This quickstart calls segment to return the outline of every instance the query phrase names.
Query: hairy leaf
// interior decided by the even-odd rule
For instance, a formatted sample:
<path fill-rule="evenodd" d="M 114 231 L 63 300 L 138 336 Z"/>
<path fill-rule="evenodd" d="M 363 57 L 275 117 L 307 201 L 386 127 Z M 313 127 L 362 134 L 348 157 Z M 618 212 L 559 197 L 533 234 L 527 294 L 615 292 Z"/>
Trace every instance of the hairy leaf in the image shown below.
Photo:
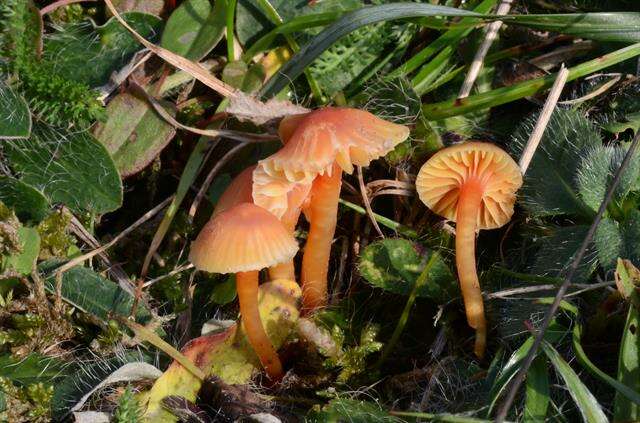
<path fill-rule="evenodd" d="M 65 25 L 44 38 L 44 51 L 43 60 L 52 64 L 55 72 L 75 81 L 94 87 L 104 84 L 109 80 L 111 73 L 120 69 L 132 56 L 136 52 L 143 48 L 115 18 L 111 18 L 108 22 L 101 26 L 95 26 L 89 21 Z M 156 16 L 138 12 L 129 12 L 122 15 L 125 20 L 142 36 L 152 41 L 158 37 L 163 22 Z"/>
<path fill-rule="evenodd" d="M 311 414 L 307 417 L 307 422 L 320 423 L 325 423 L 347 421 L 354 423 L 382 422 L 389 423 L 403 421 L 398 418 L 390 415 L 381 408 L 379 404 L 373 402 L 344 398 L 337 398 L 332 400 L 325 406 L 318 410 L 313 410 Z"/>
<path fill-rule="evenodd" d="M 4 258 L 3 267 L 5 271 L 12 270 L 21 275 L 25 275 L 30 274 L 35 265 L 40 249 L 40 238 L 37 229 L 29 227 L 20 227 L 17 232 L 20 239 L 21 248 L 21 252 L 5 257 Z"/>
<path fill-rule="evenodd" d="M 27 138 L 30 133 L 32 124 L 30 111 L 26 102 L 22 96 L 7 85 L 0 81 L 0 139 Z"/>
<path fill-rule="evenodd" d="M 90 135 L 82 132 L 74 133 L 56 129 L 41 124 L 34 126 L 31 137 L 27 140 L 18 140 L 4 145 L 4 152 L 8 158 L 12 167 L 18 174 L 23 182 L 39 189 L 54 203 L 63 203 L 76 212 L 89 211 L 96 213 L 105 213 L 119 208 L 122 202 L 122 184 L 115 165 L 105 148 Z"/>
<path fill-rule="evenodd" d="M 636 210 L 631 210 L 622 222 L 617 222 L 612 219 L 608 218 L 603 219 L 596 232 L 594 238 L 594 242 L 598 252 L 598 258 L 602 266 L 608 269 L 614 268 L 618 258 L 628 259 L 637 265 L 640 265 L 640 245 L 637 240 L 640 239 L 640 211 Z"/>
<path fill-rule="evenodd" d="M 527 374 L 525 395 L 526 395 L 524 412 L 523 423 L 544 423 L 550 401 L 549 392 L 549 378 L 547 365 L 545 358 L 538 355 L 533 362 Z"/>
<path fill-rule="evenodd" d="M 25 357 L 20 359 L 7 354 L 0 356 L 0 377 L 5 377 L 17 384 L 24 386 L 40 382 L 50 382 L 64 374 L 65 365 L 62 361 L 56 358 L 43 356 L 35 353 L 31 353 Z"/>
<path fill-rule="evenodd" d="M 581 245 L 588 231 L 589 226 L 583 225 L 575 225 L 577 226 L 559 227 L 551 227 L 551 233 L 538 241 L 540 246 L 530 273 L 546 276 L 557 276 L 568 268 Z M 595 270 L 597 263 L 597 255 L 595 246 L 592 242 L 588 248 L 583 259 L 580 264 L 575 278 L 576 281 L 584 282 L 591 274 Z"/>
<path fill-rule="evenodd" d="M 535 216 L 549 216 L 565 214 L 590 218 L 596 212 L 584 202 L 580 195 L 579 185 L 576 180 L 580 163 L 593 149 L 602 144 L 595 127 L 578 111 L 555 109 L 525 176 L 521 192 L 523 205 Z M 513 137 L 513 152 L 515 157 L 520 157 L 538 116 L 527 119 L 517 130 Z"/>
<path fill-rule="evenodd" d="M 8 207 L 14 210 L 19 219 L 25 223 L 38 223 L 46 217 L 49 210 L 48 202 L 45 196 L 39 191 L 33 187 L 17 179 L 6 176 L 0 176 L 0 200 Z"/>

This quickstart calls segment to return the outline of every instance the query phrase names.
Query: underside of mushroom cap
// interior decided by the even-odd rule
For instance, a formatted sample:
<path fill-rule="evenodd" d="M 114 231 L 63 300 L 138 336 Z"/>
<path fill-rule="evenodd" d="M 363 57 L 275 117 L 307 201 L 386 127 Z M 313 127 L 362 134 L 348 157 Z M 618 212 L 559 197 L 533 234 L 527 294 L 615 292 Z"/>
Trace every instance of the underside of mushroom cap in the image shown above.
<path fill-rule="evenodd" d="M 253 196 L 255 202 L 273 212 L 273 208 L 259 200 L 264 191 L 276 189 L 266 181 L 277 181 L 281 183 L 280 188 L 286 188 L 286 182 L 310 184 L 317 175 L 331 174 L 334 161 L 347 173 L 352 173 L 354 165 L 367 166 L 371 161 L 387 154 L 408 137 L 409 128 L 383 120 L 368 112 L 351 108 L 337 108 L 327 107 L 306 114 L 288 118 L 281 123 L 280 133 L 289 139 L 285 140 L 285 146 L 275 154 L 259 162 L 258 166 L 254 172 L 254 183 Z"/>
<path fill-rule="evenodd" d="M 234 273 L 258 270 L 291 260 L 295 255 L 298 249 L 297 243 L 293 236 L 274 215 L 260 207 L 250 203 L 243 203 L 218 214 L 206 224 L 192 244 L 189 259 L 197 269 L 215 273 Z"/>
<path fill-rule="evenodd" d="M 511 219 L 517 191 L 522 185 L 522 175 L 516 162 L 504 151 L 493 144 L 474 141 L 470 141 L 440 150 L 429 159 L 421 168 L 416 180 L 416 188 L 420 198 L 432 211 L 450 220 L 455 221 L 461 185 L 472 179 L 477 180 L 484 191 L 478 215 L 477 229 L 489 229 L 501 227 Z"/>

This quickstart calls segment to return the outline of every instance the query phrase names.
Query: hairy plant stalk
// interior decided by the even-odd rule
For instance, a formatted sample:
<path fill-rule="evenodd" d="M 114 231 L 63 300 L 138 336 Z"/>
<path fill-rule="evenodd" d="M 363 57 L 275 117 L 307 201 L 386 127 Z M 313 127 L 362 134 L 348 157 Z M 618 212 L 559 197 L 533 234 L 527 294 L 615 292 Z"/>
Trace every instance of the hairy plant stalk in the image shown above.
<path fill-rule="evenodd" d="M 303 292 L 303 309 L 308 312 L 327 305 L 327 277 L 331 246 L 337 222 L 337 213 L 341 184 L 341 168 L 334 164 L 331 176 L 326 174 L 319 176 L 314 180 L 311 193 L 310 213 L 311 219 L 309 232 L 303 258 L 301 279 Z"/>
<path fill-rule="evenodd" d="M 282 366 L 279 358 L 271 342 L 267 336 L 260 317 L 258 305 L 258 271 L 251 271 L 249 272 L 241 272 L 236 274 L 236 284 L 240 307 L 241 319 L 243 325 L 250 343 L 258 356 L 267 374 L 270 379 L 276 381 L 281 379 L 283 374 Z"/>
<path fill-rule="evenodd" d="M 475 248 L 475 242 L 478 214 L 484 191 L 480 180 L 470 179 L 461 187 L 456 222 L 456 263 L 468 324 L 476 330 L 476 335 L 474 351 L 479 358 L 483 357 L 486 345 L 486 324 L 482 296 L 476 269 Z"/>

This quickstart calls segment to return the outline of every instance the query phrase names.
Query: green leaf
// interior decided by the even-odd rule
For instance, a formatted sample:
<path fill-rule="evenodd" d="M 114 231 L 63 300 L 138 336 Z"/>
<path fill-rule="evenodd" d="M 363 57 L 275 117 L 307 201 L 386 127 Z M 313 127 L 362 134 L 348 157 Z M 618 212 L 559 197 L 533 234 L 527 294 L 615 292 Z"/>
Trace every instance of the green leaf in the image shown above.
<path fill-rule="evenodd" d="M 41 382 L 48 383 L 62 375 L 65 367 L 64 362 L 52 357 L 46 357 L 36 353 L 32 353 L 20 359 L 14 357 L 10 355 L 4 355 L 0 356 L 0 377 L 5 377 L 19 385 L 25 386 Z"/>
<path fill-rule="evenodd" d="M 612 269 L 615 265 L 618 258 L 623 258 L 631 260 L 635 265 L 640 265 L 640 245 L 637 240 L 640 239 L 640 211 L 634 209 L 629 211 L 622 222 L 617 222 L 612 219 L 608 218 L 603 219 L 596 232 L 594 238 L 594 243 L 598 252 L 598 258 L 602 266 L 608 269 Z"/>
<path fill-rule="evenodd" d="M 405 3 L 395 3 L 382 5 L 365 7 L 345 14 L 337 21 L 326 28 L 306 45 L 269 80 L 262 89 L 261 94 L 266 97 L 271 97 L 277 94 L 291 81 L 295 80 L 304 70 L 310 64 L 338 40 L 359 28 L 381 22 L 415 17 L 438 16 L 478 16 L 477 14 L 465 10 L 427 4 Z"/>
<path fill-rule="evenodd" d="M 167 21 L 162 37 L 160 45 L 169 50 L 192 61 L 199 61 L 211 51 L 217 45 L 224 35 L 227 0 L 215 0 L 212 7 L 210 0 L 187 0 L 174 10 Z"/>
<path fill-rule="evenodd" d="M 504 365 L 492 386 L 489 392 L 489 408 L 487 412 L 487 416 L 490 416 L 492 411 L 498 400 L 508 385 L 511 380 L 516 374 L 520 368 L 521 365 L 532 346 L 534 341 L 533 337 L 528 337 L 525 341 L 510 357 L 506 364 Z"/>
<path fill-rule="evenodd" d="M 525 396 L 526 394 L 523 423 L 544 423 L 550 403 L 549 390 L 549 383 L 547 363 L 543 356 L 538 356 L 532 363 L 527 374 Z"/>
<path fill-rule="evenodd" d="M 28 227 L 20 227 L 17 231 L 20 240 L 21 250 L 19 253 L 9 256 L 5 258 L 3 267 L 5 270 L 12 270 L 22 275 L 30 274 L 36 263 L 40 249 L 40 238 L 36 228 Z"/>
<path fill-rule="evenodd" d="M 631 304 L 629 308 L 620 346 L 618 362 L 618 372 L 617 381 L 622 384 L 634 393 L 636 397 L 640 397 L 640 356 L 640 313 L 637 306 L 640 302 L 637 288 L 631 292 Z M 619 390 L 616 394 L 614 402 L 614 421 L 636 421 L 640 420 L 640 401 L 637 399 L 633 402 L 630 397 Z M 623 262 L 619 261 L 617 273 L 625 285 L 636 287 L 640 281 L 631 279 L 631 275 L 624 266 Z"/>
<path fill-rule="evenodd" d="M 587 13 L 565 14 L 551 14 L 539 15 L 533 14 L 513 15 L 503 19 L 508 24 L 516 24 L 539 30 L 550 31 L 598 41 L 634 43 L 640 42 L 640 13 L 632 12 L 617 12 L 615 13 Z"/>
<path fill-rule="evenodd" d="M 105 213 L 119 208 L 122 203 L 122 184 L 116 168 L 106 149 L 89 134 L 82 132 L 68 132 L 40 124 L 33 127 L 32 136 L 27 140 L 20 140 L 4 144 L 3 149 L 14 171 L 18 173 L 22 181 L 40 190 L 54 203 L 63 203 L 76 212 L 89 211 L 95 213 Z"/>
<path fill-rule="evenodd" d="M 383 22 L 356 30 L 336 42 L 325 51 L 311 64 L 310 69 L 311 74 L 325 93 L 331 97 L 338 92 L 357 80 L 361 80 L 360 76 L 369 72 L 370 69 L 382 61 L 390 46 L 397 48 L 406 45 L 410 39 L 407 35 L 408 25 Z"/>
<path fill-rule="evenodd" d="M 125 177 L 139 172 L 151 163 L 171 140 L 176 132 L 174 127 L 168 123 L 154 111 L 148 102 L 128 93 L 121 93 L 112 100 L 107 107 L 107 120 L 103 123 L 99 123 L 94 130 L 94 135 L 106 148 L 111 155 L 120 174 Z"/>
<path fill-rule="evenodd" d="M 585 154 L 578 169 L 577 178 L 577 184 L 581 198 L 592 210 L 597 210 L 605 198 L 608 188 L 611 184 L 614 174 L 621 164 L 628 150 L 628 146 L 605 146 L 598 144 Z M 637 153 L 621 176 L 621 180 L 614 194 L 612 201 L 618 203 L 622 201 L 632 189 L 636 187 L 640 172 L 640 163 Z"/>
<path fill-rule="evenodd" d="M 572 368 L 548 342 L 543 341 L 542 345 L 542 349 L 564 381 L 566 387 L 578 408 L 579 409 L 584 421 L 589 423 L 608 422 L 608 420 L 600 405 L 595 397 L 584 384 L 578 375 L 574 372 Z"/>
<path fill-rule="evenodd" d="M 0 139 L 27 138 L 30 134 L 32 123 L 30 111 L 27 103 L 24 98 L 10 87 L 4 83 L 0 81 Z"/>
<path fill-rule="evenodd" d="M 44 219 L 47 215 L 49 210 L 49 205 L 45 196 L 39 191 L 33 187 L 15 178 L 4 176 L 0 176 L 0 201 L 13 210 L 21 221 L 26 223 L 29 222 L 37 223 Z"/>
<path fill-rule="evenodd" d="M 596 129 L 579 111 L 556 109 L 553 113 L 524 179 L 524 184 L 520 191 L 523 205 L 535 216 L 551 216 L 564 214 L 591 218 L 596 212 L 583 201 L 579 193 L 579 187 L 576 179 L 581 161 L 594 149 L 602 144 Z M 538 116 L 533 116 L 520 125 L 513 136 L 513 156 L 520 157 Z"/>
<path fill-rule="evenodd" d="M 237 5 L 236 16 L 236 30 L 239 42 L 246 47 L 251 47 L 258 38 L 266 35 L 269 30 L 273 28 L 271 21 L 261 6 L 261 1 L 251 0 L 239 0 Z M 306 1 L 276 0 L 263 0 L 269 2 L 271 6 L 275 9 L 285 23 L 293 19 L 313 14 L 318 14 L 326 12 L 345 11 L 354 9 L 362 6 L 362 0 L 325 0 L 312 4 Z"/>
<path fill-rule="evenodd" d="M 213 302 L 219 305 L 224 305 L 229 303 L 235 300 L 237 291 L 236 290 L 236 284 L 235 275 L 230 275 L 232 276 L 227 277 L 225 281 L 216 285 L 212 290 L 211 299 Z"/>
<path fill-rule="evenodd" d="M 111 314 L 129 315 L 133 302 L 133 297 L 122 289 L 115 283 L 102 277 L 90 269 L 83 267 L 75 267 L 63 273 L 62 282 L 62 296 L 64 300 L 83 312 L 91 314 L 104 321 L 109 320 Z M 55 281 L 56 275 L 55 270 L 45 281 L 45 286 L 48 291 L 55 292 Z M 150 312 L 143 307 L 139 307 L 136 321 L 141 322 L 150 319 Z M 46 271 L 51 264 L 46 262 L 41 268 Z"/>
<path fill-rule="evenodd" d="M 75 81 L 94 87 L 107 83 L 112 73 L 118 70 L 131 59 L 132 55 L 143 48 L 139 43 L 114 17 L 101 26 L 95 26 L 88 21 L 66 25 L 55 32 L 45 37 L 43 60 L 55 64 L 54 68 L 57 73 Z M 161 29 L 162 23 L 161 19 L 153 15 L 137 12 L 129 12 L 121 15 L 139 34 L 151 41 L 156 39 Z"/>
<path fill-rule="evenodd" d="M 257 64 L 250 66 L 242 61 L 235 61 L 227 64 L 224 69 L 222 75 L 223 81 L 247 93 L 255 93 L 261 86 L 265 78 L 265 71 L 261 64 Z"/>
<path fill-rule="evenodd" d="M 439 254 L 431 251 L 419 251 L 423 249 L 409 240 L 388 238 L 371 244 L 366 247 L 360 257 L 359 268 L 360 273 L 371 285 L 396 294 L 409 295 L 422 270 L 432 254 Z M 438 256 L 437 261 L 433 264 L 425 285 L 421 287 L 417 293 L 418 297 L 427 297 L 439 302 L 447 301 L 457 294 L 457 283 L 446 263 Z"/>

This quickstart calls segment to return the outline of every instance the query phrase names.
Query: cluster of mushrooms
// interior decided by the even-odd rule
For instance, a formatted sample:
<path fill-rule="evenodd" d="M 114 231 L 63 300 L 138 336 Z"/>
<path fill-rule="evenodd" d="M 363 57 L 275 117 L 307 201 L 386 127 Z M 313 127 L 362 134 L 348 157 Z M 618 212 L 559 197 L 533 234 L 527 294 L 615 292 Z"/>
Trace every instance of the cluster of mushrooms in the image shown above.
<path fill-rule="evenodd" d="M 352 173 L 354 166 L 368 166 L 371 161 L 386 155 L 410 135 L 407 127 L 386 121 L 364 111 L 356 109 L 327 107 L 304 114 L 287 117 L 281 121 L 278 132 L 284 146 L 274 154 L 240 173 L 221 196 L 211 218 L 191 245 L 190 260 L 197 269 L 214 273 L 235 273 L 241 320 L 249 340 L 268 376 L 273 382 L 282 378 L 283 370 L 278 355 L 265 332 L 258 311 L 258 288 L 261 269 L 268 268 L 269 280 L 283 279 L 297 280 L 293 259 L 299 249 L 293 233 L 302 212 L 309 222 L 309 230 L 303 255 L 300 276 L 303 294 L 302 312 L 308 314 L 327 305 L 327 277 L 330 252 L 336 226 L 342 172 Z M 475 230 L 501 227 L 512 217 L 516 191 L 522 183 L 522 177 L 518 167 L 508 154 L 490 143 L 469 142 L 440 150 L 421 169 L 415 182 L 421 200 L 435 212 L 450 220 L 457 221 L 456 262 L 469 325 L 476 330 L 476 354 L 482 358 L 486 342 L 486 325 L 481 294 L 475 267 Z"/>

